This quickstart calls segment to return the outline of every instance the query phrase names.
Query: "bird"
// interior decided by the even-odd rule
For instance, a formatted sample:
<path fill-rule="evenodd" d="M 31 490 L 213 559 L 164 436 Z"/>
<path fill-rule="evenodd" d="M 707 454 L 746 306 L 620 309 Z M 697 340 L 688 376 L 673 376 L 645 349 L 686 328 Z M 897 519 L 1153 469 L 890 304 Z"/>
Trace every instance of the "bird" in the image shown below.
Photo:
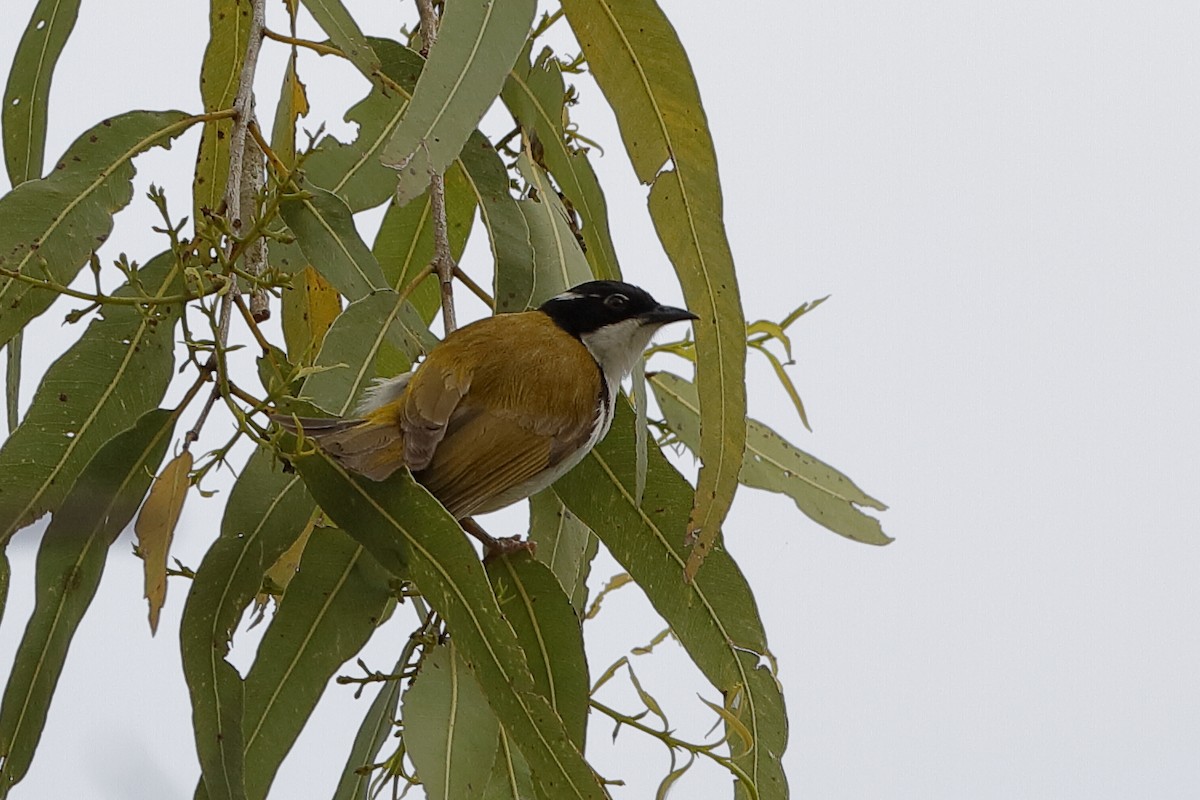
<path fill-rule="evenodd" d="M 620 386 L 655 334 L 665 324 L 700 319 L 691 311 L 658 303 L 646 290 L 622 281 L 596 280 L 579 284 L 549 299 L 532 311 L 492 315 L 453 331 L 432 349 L 417 369 L 377 383 L 366 392 L 351 418 L 305 418 L 276 414 L 271 418 L 284 429 L 301 433 L 346 469 L 380 482 L 404 466 L 490 554 L 530 546 L 516 537 L 495 539 L 471 518 L 507 506 L 543 490 L 580 462 L 609 431 Z"/>

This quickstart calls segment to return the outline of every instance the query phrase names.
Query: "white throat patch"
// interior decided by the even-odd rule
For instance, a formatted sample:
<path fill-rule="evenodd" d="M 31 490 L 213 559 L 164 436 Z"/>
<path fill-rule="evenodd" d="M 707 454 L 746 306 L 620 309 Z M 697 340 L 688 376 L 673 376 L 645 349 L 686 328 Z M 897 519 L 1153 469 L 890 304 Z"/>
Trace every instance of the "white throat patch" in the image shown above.
<path fill-rule="evenodd" d="M 623 378 L 628 375 L 661 325 L 643 324 L 638 319 L 627 319 L 582 335 L 581 340 L 598 363 L 605 377 L 610 397 L 615 394 Z"/>

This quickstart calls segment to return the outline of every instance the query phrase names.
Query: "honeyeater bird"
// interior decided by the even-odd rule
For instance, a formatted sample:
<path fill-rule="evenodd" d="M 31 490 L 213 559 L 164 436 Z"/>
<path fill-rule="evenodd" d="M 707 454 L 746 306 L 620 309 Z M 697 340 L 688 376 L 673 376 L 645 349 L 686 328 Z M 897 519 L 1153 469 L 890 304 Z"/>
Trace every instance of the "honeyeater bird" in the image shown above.
<path fill-rule="evenodd" d="M 661 325 L 699 318 L 688 310 L 659 304 L 644 290 L 624 282 L 592 281 L 571 288 L 530 311 L 492 316 L 455 330 L 433 349 L 417 369 L 380 383 L 369 390 L 351 419 L 300 418 L 278 415 L 272 418 L 285 429 L 301 431 L 344 467 L 375 480 L 382 480 L 404 466 L 466 529 L 494 550 L 512 546 L 510 541 L 492 539 L 469 517 L 498 509 L 541 491 L 577 464 L 610 429 L 618 388 Z"/>

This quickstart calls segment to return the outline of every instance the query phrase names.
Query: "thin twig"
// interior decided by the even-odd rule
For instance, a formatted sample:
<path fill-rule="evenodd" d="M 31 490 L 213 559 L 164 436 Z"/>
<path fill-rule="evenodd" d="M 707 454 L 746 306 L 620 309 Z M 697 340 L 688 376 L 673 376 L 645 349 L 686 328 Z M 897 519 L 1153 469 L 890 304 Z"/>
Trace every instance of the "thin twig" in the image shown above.
<path fill-rule="evenodd" d="M 325 44 L 278 33 L 270 29 L 264 28 L 262 32 L 264 37 L 279 42 L 312 50 L 321 55 L 332 55 L 346 58 L 345 53 L 338 48 Z"/>
<path fill-rule="evenodd" d="M 494 311 L 495 307 L 495 301 L 487 291 L 480 286 L 472 279 L 457 265 L 455 265 L 453 275 L 461 282 L 474 294 L 491 309 Z"/>
<path fill-rule="evenodd" d="M 235 115 L 229 143 L 230 160 L 223 201 L 226 215 L 235 233 L 241 233 L 242 223 L 241 204 L 244 151 L 248 129 L 253 117 L 253 85 L 259 52 L 261 48 L 265 23 L 265 0 L 253 0 L 249 34 L 233 108 Z M 210 370 L 216 369 L 220 363 L 219 353 L 227 345 L 233 306 L 232 296 L 238 291 L 236 274 L 230 276 L 229 291 L 222 297 L 214 352 L 207 365 Z M 223 381 L 218 381 L 213 393 L 207 400 L 195 424 L 184 437 L 183 450 L 187 450 L 198 437 L 212 407 L 222 390 Z M 230 264 L 233 260 L 234 237 L 229 238 L 226 253 Z"/>

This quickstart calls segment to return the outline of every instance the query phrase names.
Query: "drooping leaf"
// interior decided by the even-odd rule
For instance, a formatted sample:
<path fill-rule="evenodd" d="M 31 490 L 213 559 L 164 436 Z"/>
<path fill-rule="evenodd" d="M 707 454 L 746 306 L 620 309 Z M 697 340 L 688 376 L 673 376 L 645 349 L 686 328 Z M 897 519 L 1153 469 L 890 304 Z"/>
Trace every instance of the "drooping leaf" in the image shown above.
<path fill-rule="evenodd" d="M 640 181 L 650 185 L 649 208 L 659 238 L 673 264 L 689 307 L 702 318 L 694 323 L 697 348 L 697 383 L 701 403 L 702 437 L 696 452 L 702 463 L 687 532 L 694 545 L 687 564 L 686 576 L 693 579 L 716 537 L 734 495 L 745 446 L 745 326 L 732 256 L 724 229 L 721 192 L 714 147 L 691 66 L 676 33 L 655 0 L 564 0 L 563 7 L 592 73 L 615 112 L 627 152 Z"/>
<path fill-rule="evenodd" d="M 330 38 L 331 42 L 341 50 L 352 64 L 369 79 L 373 78 L 375 70 L 379 67 L 379 58 L 351 15 L 339 0 L 302 0 L 304 6 Z"/>
<path fill-rule="evenodd" d="M 510 178 L 502 160 L 485 136 L 477 131 L 470 136 L 459 157 L 479 202 L 480 217 L 488 233 L 495 269 L 493 294 L 497 312 L 524 311 L 527 298 L 521 290 L 519 275 L 528 271 L 535 258 L 528 224 L 519 204 L 510 193 Z"/>
<path fill-rule="evenodd" d="M 383 163 L 399 172 L 397 197 L 402 203 L 415 198 L 426 188 L 433 173 L 442 173 L 456 157 L 499 92 L 529 32 L 536 6 L 535 0 L 510 0 L 504 4 L 475 1 L 448 4 L 439 28 L 437 41 L 419 78 L 407 112 L 382 152 Z"/>
<path fill-rule="evenodd" d="M 617 416 L 608 435 L 577 467 L 557 481 L 553 488 L 567 506 L 595 531 L 618 562 L 630 573 L 707 679 L 737 707 L 731 708 L 753 737 L 754 747 L 747 752 L 735 737 L 731 742 L 735 762 L 749 776 L 762 800 L 787 798 L 787 781 L 781 762 L 787 739 L 787 721 L 782 694 L 774 676 L 760 661 L 769 661 L 766 639 L 751 590 L 732 558 L 718 540 L 703 570 L 690 582 L 683 581 L 683 569 L 689 553 L 683 542 L 693 495 L 691 487 L 656 447 L 649 449 L 645 495 L 641 504 L 634 503 L 636 468 L 634 414 L 625 403 L 617 403 Z M 739 787 L 739 797 L 750 797 L 744 787 Z"/>
<path fill-rule="evenodd" d="M 501 97 L 520 125 L 530 134 L 535 135 L 542 148 L 545 165 L 580 218 L 582 234 L 586 243 L 586 256 L 595 276 L 602 279 L 617 280 L 622 276 L 609 229 L 607 203 L 586 151 L 574 147 L 567 142 L 564 132 L 566 113 L 565 99 L 566 93 L 559 64 L 545 52 L 531 65 L 527 53 L 518 59 L 508 77 Z"/>
<path fill-rule="evenodd" d="M 92 321 L 78 342 L 48 368 L 22 424 L 0 446 L 0 543 L 4 542 L 17 530 L 58 507 L 82 469 L 102 445 L 160 403 L 173 373 L 173 338 L 180 305 L 157 305 L 146 314 L 132 305 L 106 305 L 101 318 Z M 142 292 L 164 297 L 182 290 L 182 278 L 169 252 L 154 259 L 139 272 Z M 124 297 L 135 293 L 128 285 L 117 292 Z"/>
<path fill-rule="evenodd" d="M 434 257 L 434 238 L 431 201 L 427 192 L 405 206 L 392 201 L 385 213 L 372 249 L 389 284 L 398 291 L 403 290 Z M 474 221 L 476 196 L 459 163 L 455 161 L 445 174 L 445 193 L 448 239 L 452 255 L 457 261 L 461 256 Z M 440 291 L 436 277 L 430 276 L 409 295 L 409 300 L 428 324 L 440 309 Z"/>
<path fill-rule="evenodd" d="M 105 444 L 84 470 L 44 534 L 38 554 L 35 579 L 35 604 L 16 654 L 0 706 L 0 754 L 4 755 L 0 772 L 0 797 L 25 776 L 39 740 L 71 641 L 94 596 L 104 569 L 108 548 L 132 518 L 151 484 L 151 475 L 166 452 L 175 423 L 174 414 L 158 408 L 143 415 L 136 425 Z"/>
<path fill-rule="evenodd" d="M 257 450 L 240 474 L 227 502 L 220 535 L 206 554 L 191 585 L 180 628 L 182 662 L 193 706 L 193 726 L 202 773 L 201 795 L 213 800 L 246 797 L 243 722 L 244 706 L 243 683 L 236 669 L 225 660 L 234 628 L 259 589 L 263 572 L 286 550 L 306 524 L 315 506 L 299 476 L 281 471 L 269 450 Z"/>
<path fill-rule="evenodd" d="M 40 177 L 43 166 L 49 91 L 55 66 L 76 22 L 80 4 L 79 0 L 39 0 L 17 47 L 7 81 L 0 116 L 5 162 L 11 186 Z"/>
<path fill-rule="evenodd" d="M 277 595 L 283 594 L 298 571 L 303 553 L 320 517 L 319 511 L 313 513 L 304 527 L 286 551 L 281 554 L 264 574 L 263 582 L 264 588 L 269 588 Z M 255 612 L 263 612 L 270 596 L 265 592 L 260 592 L 255 598 Z M 255 624 L 259 621 L 256 617 Z"/>
<path fill-rule="evenodd" d="M 234 104 L 250 32 L 252 15 L 252 0 L 211 0 L 209 19 L 209 39 L 202 61 L 200 77 L 200 92 L 205 113 L 211 113 L 231 108 Z M 229 169 L 231 135 L 234 123 L 231 117 L 206 122 L 202 131 L 193 180 L 193 221 L 199 224 L 205 211 L 217 212 L 221 210 Z"/>
<path fill-rule="evenodd" d="M 282 290 L 282 327 L 289 359 L 298 364 L 311 366 L 319 352 L 326 335 L 341 311 L 341 304 L 339 292 L 316 270 L 309 266 L 292 278 L 292 285 Z"/>
<path fill-rule="evenodd" d="M 271 147 L 277 157 L 289 170 L 294 166 L 296 158 L 296 124 L 299 118 L 307 115 L 310 109 L 305 85 L 300 79 L 297 69 L 297 55 L 294 50 L 289 58 L 285 71 L 272 127 Z"/>
<path fill-rule="evenodd" d="M 533 308 L 570 287 L 592 279 L 591 269 L 569 224 L 567 212 L 543 169 L 532 161 L 526 151 L 518 160 L 518 166 L 532 190 L 530 199 L 520 201 L 519 207 L 525 218 L 534 252 L 533 270 L 527 264 L 521 270 L 508 270 L 497 274 L 497 294 L 504 297 L 514 311 Z"/>
<path fill-rule="evenodd" d="M 361 545 L 337 529 L 320 528 L 306 547 L 301 567 L 284 596 L 260 644 L 257 657 L 245 679 L 244 736 L 247 798 L 264 798 L 279 768 L 337 669 L 360 650 L 379 623 L 390 596 L 389 575 Z"/>
<path fill-rule="evenodd" d="M 343 143 L 331 136 L 324 136 L 317 149 L 305 162 L 304 168 L 309 181 L 330 191 L 342 198 L 354 212 L 380 205 L 394 196 L 396 173 L 379 162 L 380 153 L 403 118 L 424 62 L 418 54 L 392 40 L 371 38 L 370 42 L 381 60 L 380 70 L 409 94 L 400 93 L 375 81 L 369 94 L 345 112 L 345 121 L 358 124 L 357 137 L 351 143 Z"/>
<path fill-rule="evenodd" d="M 495 714 L 517 744 L 547 796 L 559 798 L 606 798 L 606 793 L 566 734 L 565 728 L 544 697 L 534 691 L 531 674 L 511 627 L 505 622 L 480 563 L 461 530 L 440 505 L 403 470 L 382 482 L 354 478 L 321 453 L 297 458 L 295 464 L 323 509 L 345 530 L 364 544 L 382 565 L 394 574 L 410 578 L 454 633 L 456 646 L 480 683 Z"/>
<path fill-rule="evenodd" d="M 502 611 L 514 630 L 527 658 L 536 690 L 544 696 L 561 719 L 574 744 L 583 752 L 590 687 L 580 619 L 554 573 L 545 565 L 525 552 L 487 560 L 485 566 Z"/>
<path fill-rule="evenodd" d="M 177 111 L 160 112 L 134 111 L 104 121 L 80 136 L 57 162 L 49 177 L 25 182 L 0 198 L 0 269 L 68 285 L 92 253 L 106 240 L 112 229 L 112 217 L 132 199 L 133 158 L 151 147 L 167 145 L 196 121 Z M 0 273 L 0 345 L 21 330 L 29 320 L 45 311 L 59 294 Z"/>
<path fill-rule="evenodd" d="M 144 565 L 144 594 L 149 606 L 149 622 L 152 635 L 156 632 L 160 612 L 166 598 L 168 557 L 175 530 L 189 489 L 193 457 L 190 451 L 185 450 L 169 462 L 157 476 L 135 524 L 139 550 Z"/>
<path fill-rule="evenodd" d="M 332 800 L 366 800 L 371 779 L 366 768 L 373 763 L 373 759 L 389 736 L 394 720 L 398 718 L 397 711 L 403 685 L 401 680 L 392 680 L 384 683 L 369 707 L 357 732 L 339 782 Z M 403 654 L 390 674 L 398 674 L 406 666 Z"/>
<path fill-rule="evenodd" d="M 428 352 L 436 342 L 414 309 L 390 289 L 375 292 L 349 305 L 331 328 L 316 362 L 316 366 L 328 368 L 308 377 L 303 385 L 302 396 L 335 416 L 347 415 L 375 375 L 376 358 L 385 343 L 404 355 L 408 362 L 400 371 L 405 371 L 418 356 Z"/>
<path fill-rule="evenodd" d="M 832 531 L 853 540 L 876 545 L 885 545 L 893 540 L 882 532 L 879 520 L 863 513 L 858 507 L 886 510 L 886 506 L 862 491 L 844 474 L 792 445 L 763 423 L 749 418 L 746 455 L 739 478 L 745 485 L 787 494 L 807 517 Z M 671 430 L 690 448 L 697 444 L 699 423 L 695 385 L 671 373 L 658 372 L 649 379 Z"/>
<path fill-rule="evenodd" d="M 529 539 L 537 545 L 536 557 L 551 569 L 570 599 L 577 615 L 582 616 L 587 602 L 587 580 L 592 561 L 598 549 L 598 539 L 577 517 L 566 508 L 552 490 L 545 490 L 530 497 L 530 522 Z"/>
<path fill-rule="evenodd" d="M 295 236 L 309 263 L 341 293 L 351 300 L 359 299 L 375 289 L 386 288 L 387 284 L 377 262 L 357 231 L 350 210 L 340 198 L 328 191 L 314 186 L 306 186 L 304 194 L 284 199 L 280 205 L 280 213 Z"/>
<path fill-rule="evenodd" d="M 494 763 L 499 727 L 485 694 L 452 642 L 434 647 L 427 652 L 415 681 L 404 694 L 402 709 L 407 753 L 413 762 L 429 800 L 453 800 L 481 795 Z"/>

